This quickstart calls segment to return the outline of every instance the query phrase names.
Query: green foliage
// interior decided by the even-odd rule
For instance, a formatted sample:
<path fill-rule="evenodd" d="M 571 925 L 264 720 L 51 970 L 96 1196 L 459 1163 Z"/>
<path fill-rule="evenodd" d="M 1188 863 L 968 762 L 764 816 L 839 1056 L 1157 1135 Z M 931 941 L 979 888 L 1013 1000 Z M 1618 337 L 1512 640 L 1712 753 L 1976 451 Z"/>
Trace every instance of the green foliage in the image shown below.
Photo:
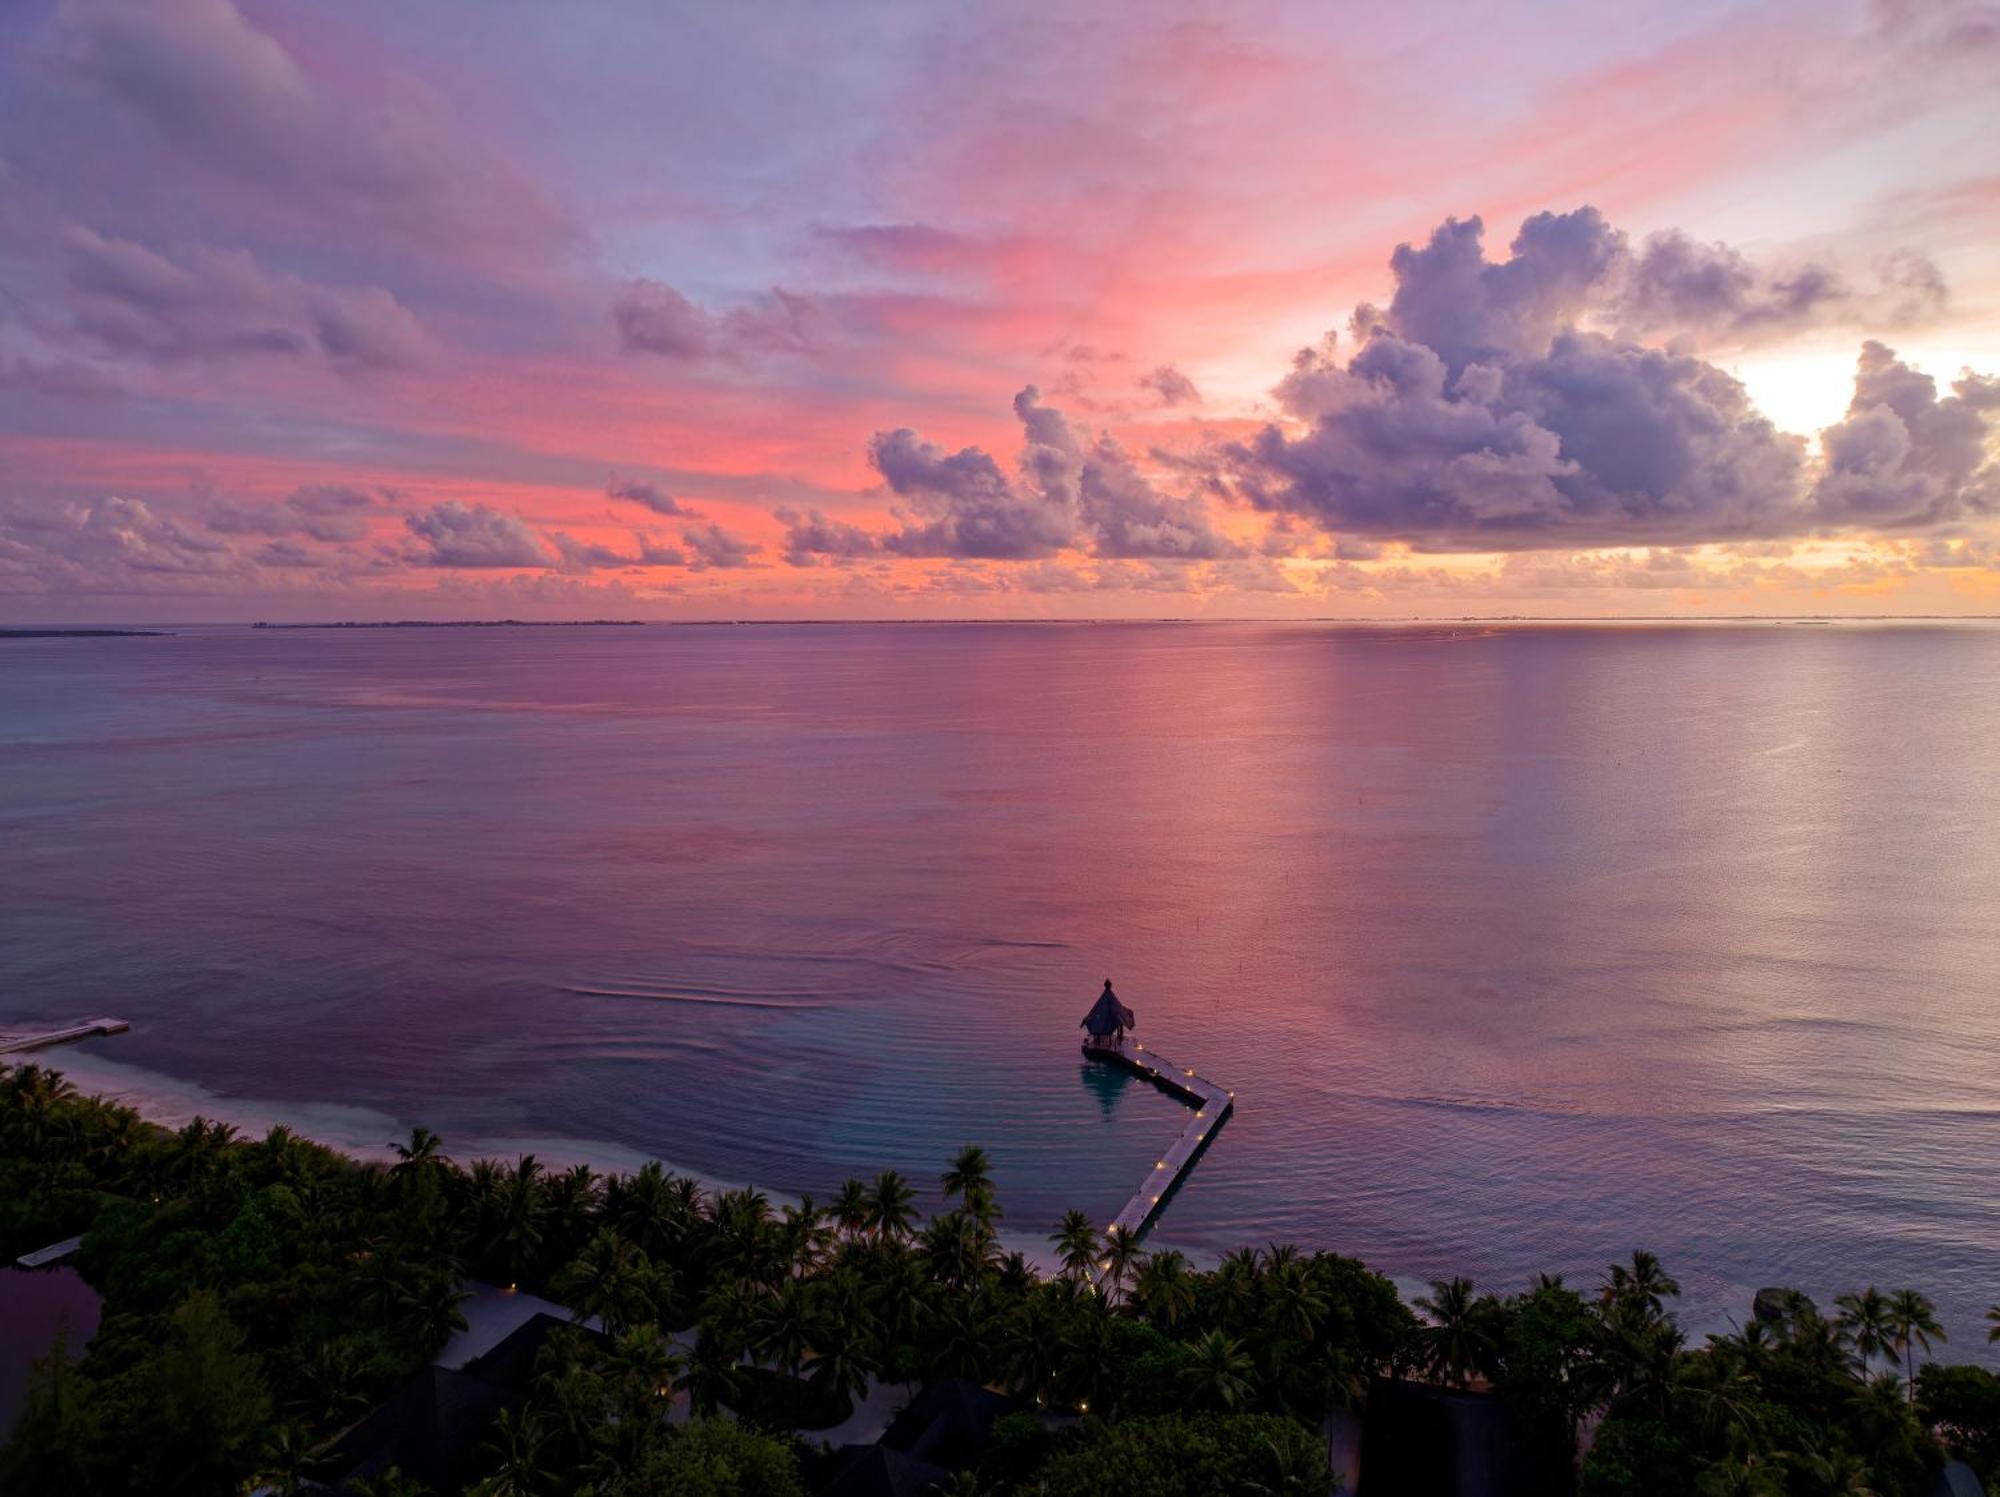
<path fill-rule="evenodd" d="M 1247 1415 L 1142 1418 L 1113 1423 L 1089 1421 L 1023 1488 L 1037 1497 L 1224 1497 L 1251 1492 L 1324 1495 L 1333 1485 L 1323 1443 L 1314 1431 L 1281 1416 Z"/>
<path fill-rule="evenodd" d="M 598 1489 L 605 1497 L 805 1497 L 795 1450 L 786 1442 L 725 1420 L 698 1420 L 678 1430 L 628 1474 L 617 1475 Z"/>
<path fill-rule="evenodd" d="M 1929 1364 L 1919 1372 L 1916 1383 L 1918 1406 L 1926 1423 L 1934 1427 L 1949 1449 L 1976 1469 L 1990 1489 L 2000 1482 L 2000 1376 L 1979 1367 Z"/>
<path fill-rule="evenodd" d="M 1104 1238 L 1076 1211 L 1050 1233 L 1064 1270 L 1045 1280 L 998 1244 L 999 1205 L 984 1152 L 963 1148 L 940 1179 L 947 1207 L 925 1219 L 914 1187 L 895 1171 L 841 1186 L 831 1208 L 774 1205 L 755 1190 L 709 1194 L 653 1163 L 626 1177 L 546 1168 L 535 1158 L 456 1165 L 435 1135 L 418 1128 L 387 1167 L 352 1160 L 278 1129 L 255 1141 L 203 1119 L 169 1132 L 31 1066 L 0 1070 L 0 1243 L 16 1252 L 88 1228 L 77 1266 L 106 1298 L 102 1322 L 81 1361 L 59 1349 L 37 1370 L 22 1419 L 0 1459 L 0 1489 L 108 1495 L 239 1491 L 254 1478 L 291 1491 L 341 1430 L 421 1368 L 457 1326 L 469 1276 L 547 1293 L 606 1326 L 609 1343 L 572 1333 L 551 1339 L 527 1402 L 496 1423 L 476 1469 L 481 1497 L 799 1491 L 799 1459 L 785 1432 L 830 1427 L 875 1378 L 905 1386 L 946 1375 L 1012 1391 L 1042 1413 L 1086 1413 L 1081 1426 L 1055 1437 L 1034 1413 L 1004 1419 L 984 1461 L 959 1484 L 997 1492 L 1325 1492 L 1318 1422 L 1389 1370 L 1495 1390 L 1554 1470 L 1573 1461 L 1580 1427 L 1596 1422 L 1579 1484 L 1592 1497 L 1674 1492 L 1916 1493 L 1947 1443 L 1990 1474 L 2000 1459 L 2000 1380 L 1980 1370 L 1922 1365 L 1944 1334 L 1929 1301 L 1909 1290 L 1840 1295 L 1831 1318 L 1795 1293 L 1742 1333 L 1689 1348 L 1670 1310 L 1679 1286 L 1648 1253 L 1611 1267 L 1589 1294 L 1545 1278 L 1510 1296 L 1443 1279 L 1411 1311 L 1387 1280 L 1352 1259 L 1279 1245 L 1234 1251 L 1206 1272 L 1176 1253 Z M 686 1428 L 662 1417 L 676 1396 L 704 1417 Z"/>

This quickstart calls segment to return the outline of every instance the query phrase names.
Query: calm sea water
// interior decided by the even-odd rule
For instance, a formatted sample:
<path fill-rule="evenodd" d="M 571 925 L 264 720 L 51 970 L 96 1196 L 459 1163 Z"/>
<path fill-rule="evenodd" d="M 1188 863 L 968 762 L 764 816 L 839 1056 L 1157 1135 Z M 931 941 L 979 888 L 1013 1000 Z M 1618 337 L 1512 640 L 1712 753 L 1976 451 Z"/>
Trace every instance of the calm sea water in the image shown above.
<path fill-rule="evenodd" d="M 1139 1014 L 1140 1037 L 1238 1090 L 1239 1109 L 1154 1237 L 1201 1254 L 1273 1238 L 1353 1253 L 1407 1281 L 1459 1270 L 1500 1288 L 1547 1268 L 1593 1281 L 1605 1262 L 1647 1245 L 1683 1279 L 1691 1321 L 1720 1326 L 1766 1282 L 1827 1293 L 1869 1282 L 1931 1291 L 1961 1354 L 1985 1354 L 1979 1314 L 2000 1296 L 2000 630 L 1990 626 L 1332 627 L 1253 625 L 759 627 L 315 632 L 211 630 L 160 638 L 0 641 L 0 1019 L 116 1013 L 132 1033 L 60 1052 L 85 1084 L 376 1146 L 421 1119 L 460 1152 L 527 1146 L 618 1161 L 646 1153 L 708 1178 L 826 1196 L 847 1176 L 893 1166 L 928 1179 L 961 1142 L 991 1148 L 1011 1230 L 1037 1235 L 1070 1205 L 1108 1219 L 1182 1123 L 1174 1102 L 1080 1061 L 1077 1022 L 1107 974 Z"/>

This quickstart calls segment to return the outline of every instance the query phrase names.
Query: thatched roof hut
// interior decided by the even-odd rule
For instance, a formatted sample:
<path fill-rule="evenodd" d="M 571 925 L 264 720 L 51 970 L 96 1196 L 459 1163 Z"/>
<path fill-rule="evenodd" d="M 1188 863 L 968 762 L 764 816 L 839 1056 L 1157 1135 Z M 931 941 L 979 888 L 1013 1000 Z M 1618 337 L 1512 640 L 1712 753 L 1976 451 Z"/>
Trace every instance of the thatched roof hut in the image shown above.
<path fill-rule="evenodd" d="M 1121 1038 L 1124 1031 L 1137 1026 L 1133 1012 L 1120 1001 L 1113 991 L 1111 983 L 1107 978 L 1102 992 L 1080 1024 L 1094 1040 Z"/>

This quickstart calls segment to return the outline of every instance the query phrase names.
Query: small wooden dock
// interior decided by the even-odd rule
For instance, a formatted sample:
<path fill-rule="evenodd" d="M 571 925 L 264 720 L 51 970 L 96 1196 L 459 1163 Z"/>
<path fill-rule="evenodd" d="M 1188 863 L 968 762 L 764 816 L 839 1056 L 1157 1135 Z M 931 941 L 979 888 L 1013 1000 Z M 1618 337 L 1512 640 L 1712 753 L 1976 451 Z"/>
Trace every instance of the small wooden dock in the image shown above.
<path fill-rule="evenodd" d="M 49 1030 L 0 1030 L 0 1055 L 31 1051 L 96 1035 L 108 1035 L 126 1031 L 129 1027 L 127 1022 L 116 1018 L 102 1017 L 78 1021 Z"/>
<path fill-rule="evenodd" d="M 84 1239 L 79 1235 L 61 1241 L 39 1250 L 19 1256 L 16 1260 L 17 1266 L 24 1269 L 34 1269 L 60 1262 L 75 1253 L 81 1246 Z"/>
<path fill-rule="evenodd" d="M 1144 1182 L 1107 1229 L 1108 1233 L 1126 1236 L 1141 1234 L 1160 1210 L 1165 1199 L 1193 1167 L 1203 1149 L 1233 1109 L 1234 1093 L 1140 1044 L 1128 1040 L 1120 1043 L 1085 1043 L 1084 1055 L 1122 1066 L 1148 1079 L 1196 1110 L 1176 1142 L 1162 1154 Z"/>

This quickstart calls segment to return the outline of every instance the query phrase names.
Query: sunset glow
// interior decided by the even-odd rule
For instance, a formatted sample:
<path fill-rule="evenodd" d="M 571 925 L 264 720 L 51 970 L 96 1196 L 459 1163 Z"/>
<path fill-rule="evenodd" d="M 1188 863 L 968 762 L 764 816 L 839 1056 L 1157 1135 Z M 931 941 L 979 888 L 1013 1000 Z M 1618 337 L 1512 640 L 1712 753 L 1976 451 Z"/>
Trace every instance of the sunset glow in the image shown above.
<path fill-rule="evenodd" d="M 447 618 L 1326 616 L 1990 613 L 2000 609 L 2000 149 L 2000 25 L 1978 4 L 1547 6 L 1178 6 L 546 7 L 279 0 L 25 0 L 0 22 L 0 617 L 12 621 Z"/>

